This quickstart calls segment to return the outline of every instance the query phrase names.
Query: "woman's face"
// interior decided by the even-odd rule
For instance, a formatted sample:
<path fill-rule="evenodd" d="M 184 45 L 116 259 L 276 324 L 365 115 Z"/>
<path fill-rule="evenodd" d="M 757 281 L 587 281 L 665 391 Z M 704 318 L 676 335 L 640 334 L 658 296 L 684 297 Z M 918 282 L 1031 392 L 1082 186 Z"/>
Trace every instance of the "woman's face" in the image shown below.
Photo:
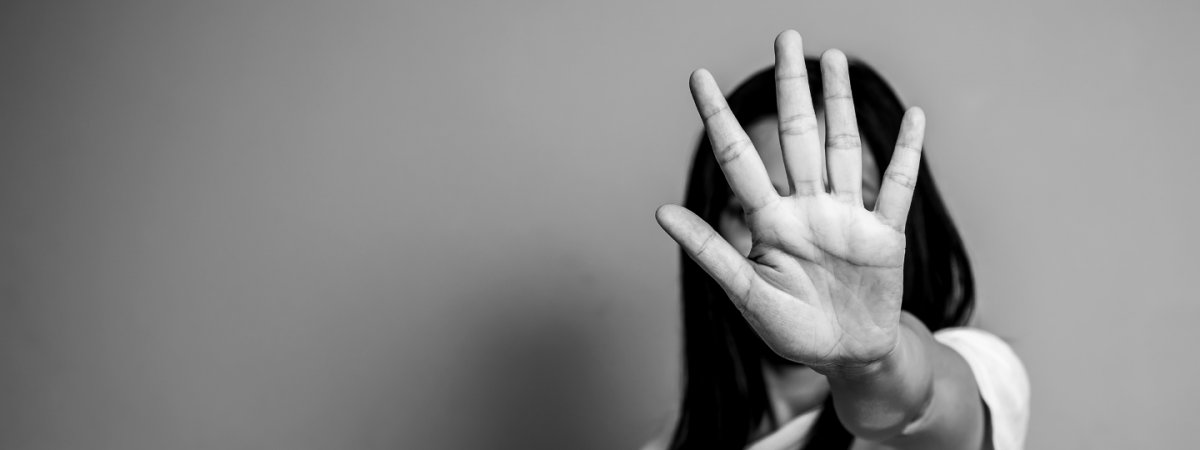
<path fill-rule="evenodd" d="M 790 195 L 778 134 L 778 119 L 774 115 L 759 120 L 751 124 L 746 131 L 753 144 L 758 151 L 773 184 L 780 195 Z M 735 196 L 731 196 L 730 201 L 722 213 L 717 231 L 738 250 L 744 255 L 748 255 L 752 245 L 751 235 L 746 223 L 740 203 Z M 865 139 L 862 143 L 862 193 L 864 205 L 867 209 L 872 209 L 878 194 L 881 174 Z M 818 112 L 817 117 L 821 143 L 824 142 L 825 120 L 822 112 Z"/>

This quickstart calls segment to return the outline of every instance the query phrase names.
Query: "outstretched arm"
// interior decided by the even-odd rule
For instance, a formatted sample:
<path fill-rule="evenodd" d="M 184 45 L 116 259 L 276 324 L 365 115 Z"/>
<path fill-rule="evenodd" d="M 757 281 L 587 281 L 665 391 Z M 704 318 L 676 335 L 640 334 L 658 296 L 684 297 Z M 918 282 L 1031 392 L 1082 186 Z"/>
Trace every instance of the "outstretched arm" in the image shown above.
<path fill-rule="evenodd" d="M 839 419 L 855 435 L 871 441 L 881 441 L 895 448 L 930 449 L 952 449 L 983 448 L 985 431 L 983 403 L 970 367 L 956 351 L 936 341 L 926 327 L 915 317 L 906 313 L 901 317 L 900 338 L 892 354 L 866 367 L 827 373 Z"/>
<path fill-rule="evenodd" d="M 661 225 L 721 286 L 764 341 L 781 356 L 808 365 L 829 378 L 839 418 L 856 436 L 902 448 L 980 448 L 983 434 L 983 407 L 967 364 L 951 350 L 937 343 L 919 321 L 902 314 L 904 227 L 917 177 L 924 131 L 924 113 L 915 107 L 905 114 L 894 155 L 887 168 L 874 211 L 863 208 L 861 190 L 861 152 L 845 56 L 835 49 L 822 55 L 828 137 L 824 145 L 818 137 L 817 122 L 809 91 L 800 35 L 788 30 L 776 39 L 776 74 L 781 144 L 791 195 L 780 196 L 771 184 L 760 158 L 707 70 L 697 70 L 691 77 L 692 93 L 718 161 L 731 187 L 743 206 L 754 244 L 745 258 L 699 217 L 682 207 L 667 204 L 656 212 Z"/>

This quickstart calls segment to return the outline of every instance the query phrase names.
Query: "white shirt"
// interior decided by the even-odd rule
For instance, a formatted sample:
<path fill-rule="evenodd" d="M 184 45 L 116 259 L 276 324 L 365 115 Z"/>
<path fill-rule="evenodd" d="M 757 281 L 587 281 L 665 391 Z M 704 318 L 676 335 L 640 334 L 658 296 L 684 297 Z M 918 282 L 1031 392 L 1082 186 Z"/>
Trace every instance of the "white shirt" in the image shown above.
<path fill-rule="evenodd" d="M 1019 450 L 1023 448 L 1029 415 L 1030 395 L 1030 385 L 1025 368 L 1011 348 L 1004 342 L 992 334 L 982 330 L 964 327 L 944 329 L 934 333 L 935 339 L 958 352 L 971 368 L 981 396 L 989 411 L 992 443 L 994 450 Z M 821 411 L 819 407 L 794 418 L 769 435 L 751 444 L 746 450 L 793 450 L 801 448 L 806 441 L 813 425 Z M 669 445 L 674 423 L 657 438 L 644 446 L 642 450 L 665 450 Z M 856 439 L 850 449 L 855 450 L 886 448 L 875 443 Z"/>

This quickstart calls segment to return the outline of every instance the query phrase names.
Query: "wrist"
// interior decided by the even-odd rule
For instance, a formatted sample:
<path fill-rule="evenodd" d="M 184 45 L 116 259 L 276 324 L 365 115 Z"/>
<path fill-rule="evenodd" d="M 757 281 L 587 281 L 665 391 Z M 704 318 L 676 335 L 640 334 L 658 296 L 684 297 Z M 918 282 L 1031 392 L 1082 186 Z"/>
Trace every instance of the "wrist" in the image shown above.
<path fill-rule="evenodd" d="M 832 380 L 837 380 L 849 383 L 867 383 L 892 376 L 901 370 L 912 357 L 914 352 L 914 345 L 919 345 L 919 339 L 905 322 L 901 320 L 898 324 L 896 341 L 892 349 L 879 359 L 858 365 L 849 366 L 845 365 L 827 367 L 816 370 Z"/>
<path fill-rule="evenodd" d="M 919 321 L 913 317 L 905 315 L 900 322 L 896 345 L 892 352 L 877 361 L 856 368 L 834 371 L 827 376 L 842 424 L 855 435 L 872 440 L 883 440 L 903 432 L 907 426 L 925 415 L 932 399 L 934 375 L 930 345 L 937 345 Z"/>

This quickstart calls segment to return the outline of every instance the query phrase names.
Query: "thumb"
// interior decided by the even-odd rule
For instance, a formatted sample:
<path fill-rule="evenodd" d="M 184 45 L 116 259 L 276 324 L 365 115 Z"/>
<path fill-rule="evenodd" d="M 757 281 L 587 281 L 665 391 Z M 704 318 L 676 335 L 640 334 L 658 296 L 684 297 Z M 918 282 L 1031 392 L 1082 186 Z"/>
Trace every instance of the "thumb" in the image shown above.
<path fill-rule="evenodd" d="M 685 252 L 715 280 L 741 310 L 744 304 L 755 273 L 748 261 L 707 223 L 690 210 L 677 205 L 668 204 L 660 207 L 656 212 L 656 218 L 662 228 L 683 248 Z"/>

